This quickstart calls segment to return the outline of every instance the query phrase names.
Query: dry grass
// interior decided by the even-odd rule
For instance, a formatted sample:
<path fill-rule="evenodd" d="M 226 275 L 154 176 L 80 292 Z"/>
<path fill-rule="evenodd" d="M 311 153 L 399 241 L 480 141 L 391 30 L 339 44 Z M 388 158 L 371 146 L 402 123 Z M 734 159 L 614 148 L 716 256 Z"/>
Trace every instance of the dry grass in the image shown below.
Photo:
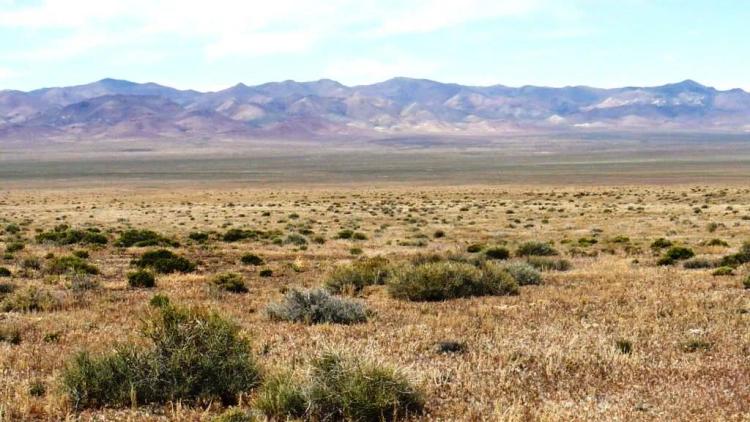
<path fill-rule="evenodd" d="M 0 284 L 43 286 L 62 299 L 62 308 L 47 313 L 0 312 L 0 329 L 19 329 L 22 341 L 17 345 L 0 341 L 0 420 L 38 419 L 207 420 L 225 410 L 218 405 L 194 408 L 176 403 L 164 406 L 75 412 L 58 387 L 61 370 L 77 351 L 106 352 L 121 342 L 138 342 L 139 321 L 153 293 L 166 294 L 176 303 L 207 306 L 236 321 L 251 339 L 261 365 L 303 375 L 312 359 L 329 350 L 395 365 L 425 391 L 427 420 L 748 420 L 750 416 L 750 291 L 741 286 L 750 269 L 741 265 L 730 277 L 712 277 L 712 269 L 687 270 L 680 266 L 656 266 L 659 256 L 649 244 L 659 236 L 693 249 L 697 256 L 715 259 L 736 250 L 750 235 L 750 189 L 730 186 L 545 188 L 533 187 L 378 188 L 256 189 L 123 188 L 50 190 L 22 189 L 0 192 L 0 227 L 19 223 L 21 231 L 0 236 L 0 251 L 21 236 L 26 246 L 0 262 L 12 272 L 12 278 L 0 278 Z M 352 261 L 351 248 L 361 248 L 365 256 L 382 256 L 397 264 L 417 254 L 462 252 L 471 244 L 502 245 L 512 251 L 527 240 L 549 241 L 573 267 L 567 272 L 544 271 L 542 285 L 521 287 L 517 296 L 493 296 L 425 303 L 390 299 L 386 286 L 367 286 L 360 298 L 373 313 L 366 323 L 353 325 L 312 325 L 272 321 L 264 311 L 269 303 L 280 301 L 287 289 L 320 287 L 333 265 Z M 155 289 L 129 289 L 126 282 L 131 260 L 151 248 L 119 248 L 112 245 L 119 231 L 129 228 L 153 230 L 182 243 L 175 252 L 198 264 L 195 273 L 158 275 Z M 90 275 L 92 288 L 76 288 L 71 275 L 51 275 L 42 269 L 24 268 L 24 260 L 53 253 L 57 258 L 85 248 L 101 274 Z M 108 246 L 38 244 L 33 240 L 38 230 L 49 230 L 63 222 L 74 228 L 98 227 L 111 239 Z M 247 294 L 218 293 L 208 285 L 215 274 L 229 271 L 241 274 L 249 290 Z M 227 243 L 219 239 L 230 228 L 281 232 L 278 242 L 272 236 Z M 465 342 L 465 353 L 436 353 L 436 345 L 442 341 Z M 251 251 L 264 259 L 263 266 L 243 265 L 239 258 Z M 366 240 L 335 239 L 345 229 L 366 234 Z M 210 233 L 208 241 L 198 243 L 188 239 L 191 232 Z M 284 242 L 293 233 L 302 233 L 309 242 Z M 703 245 L 715 237 L 729 242 L 729 247 Z M 45 394 L 33 395 L 30 388 L 40 382 L 47 388 Z M 633 344 L 630 353 L 622 353 L 623 340 Z M 272 277 L 259 277 L 262 269 L 273 269 Z M 252 393 L 239 404 L 247 408 L 253 400 Z M 326 239 L 322 244 L 312 240 L 319 235 Z"/>

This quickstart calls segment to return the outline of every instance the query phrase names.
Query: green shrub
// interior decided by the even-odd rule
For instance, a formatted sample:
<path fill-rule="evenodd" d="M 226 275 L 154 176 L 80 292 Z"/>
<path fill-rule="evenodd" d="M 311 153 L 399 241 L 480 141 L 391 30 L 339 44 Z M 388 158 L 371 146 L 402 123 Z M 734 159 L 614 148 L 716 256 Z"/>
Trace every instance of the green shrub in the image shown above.
<path fill-rule="evenodd" d="M 213 286 L 221 290 L 222 290 L 234 293 L 245 293 L 249 291 L 245 284 L 241 274 L 230 272 L 219 274 L 214 277 L 211 282 Z"/>
<path fill-rule="evenodd" d="M 21 343 L 22 339 L 20 330 L 16 327 L 12 327 L 0 326 L 0 343 L 7 343 L 11 345 L 17 345 Z"/>
<path fill-rule="evenodd" d="M 530 264 L 523 262 L 514 262 L 507 265 L 505 268 L 518 285 L 522 286 L 527 285 L 537 285 L 542 283 L 542 276 L 538 270 Z"/>
<path fill-rule="evenodd" d="M 265 237 L 263 233 L 255 230 L 230 229 L 222 236 L 222 240 L 226 242 L 235 242 L 248 239 L 256 240 L 262 237 Z"/>
<path fill-rule="evenodd" d="M 729 276 L 734 275 L 734 269 L 731 267 L 717 267 L 712 273 L 713 276 Z"/>
<path fill-rule="evenodd" d="M 0 267 L 0 277 L 11 277 L 12 273 L 11 272 L 8 268 L 2 267 Z"/>
<path fill-rule="evenodd" d="M 354 240 L 367 240 L 368 238 L 366 234 L 359 232 L 355 232 L 352 236 L 351 238 Z"/>
<path fill-rule="evenodd" d="M 728 255 L 723 257 L 720 261 L 718 265 L 721 266 L 727 266 L 735 268 L 742 265 L 746 263 L 750 263 L 750 242 L 744 242 L 737 253 Z"/>
<path fill-rule="evenodd" d="M 472 244 L 467 247 L 467 252 L 470 253 L 477 253 L 482 251 L 483 247 L 483 245 L 479 244 Z"/>
<path fill-rule="evenodd" d="M 530 241 L 524 243 L 520 245 L 515 254 L 522 257 L 529 256 L 553 256 L 559 254 L 549 243 L 534 241 Z"/>
<path fill-rule="evenodd" d="M 328 276 L 324 284 L 327 289 L 332 292 L 338 294 L 346 292 L 358 293 L 365 287 L 371 285 L 380 285 L 384 284 L 390 273 L 390 263 L 385 257 L 375 257 L 369 258 L 365 257 L 357 260 L 349 264 L 337 265 Z"/>
<path fill-rule="evenodd" d="M 191 232 L 188 236 L 189 239 L 194 241 L 198 243 L 202 243 L 206 242 L 209 238 L 209 237 L 208 233 L 202 232 Z"/>
<path fill-rule="evenodd" d="M 12 242 L 6 245 L 6 252 L 11 254 L 19 251 L 24 249 L 25 245 L 21 242 Z"/>
<path fill-rule="evenodd" d="M 684 260 L 694 257 L 694 252 L 690 248 L 678 246 L 672 246 L 665 252 L 664 256 L 675 261 Z"/>
<path fill-rule="evenodd" d="M 19 233 L 21 229 L 20 228 L 17 224 L 13 223 L 9 223 L 5 228 L 5 232 L 9 234 L 15 234 Z"/>
<path fill-rule="evenodd" d="M 493 247 L 485 248 L 484 254 L 487 259 L 500 260 L 507 260 L 510 256 L 510 251 L 504 247 L 497 246 Z"/>
<path fill-rule="evenodd" d="M 442 230 L 436 230 L 433 235 L 434 238 L 441 238 L 445 237 L 445 232 Z"/>
<path fill-rule="evenodd" d="M 155 287 L 155 279 L 154 275 L 150 271 L 144 270 L 138 270 L 127 274 L 128 285 L 133 288 L 151 288 Z"/>
<path fill-rule="evenodd" d="M 711 343 L 703 340 L 691 340 L 683 343 L 682 346 L 683 351 L 688 352 L 686 353 L 691 353 L 699 351 L 707 351 L 711 349 L 712 345 Z"/>
<path fill-rule="evenodd" d="M 408 382 L 403 375 L 393 369 L 355 360 L 348 360 L 334 354 L 326 354 L 313 362 L 311 376 L 307 392 L 310 420 L 344 420 L 370 422 L 390 421 L 404 419 L 410 416 L 420 414 L 424 408 L 424 399 L 422 393 Z"/>
<path fill-rule="evenodd" d="M 49 291 L 35 286 L 27 286 L 26 288 L 14 290 L 0 302 L 0 307 L 5 312 L 29 312 L 52 311 L 62 308 L 62 304 L 61 300 Z"/>
<path fill-rule="evenodd" d="M 526 261 L 527 263 L 538 270 L 543 271 L 566 271 L 570 270 L 572 266 L 569 260 L 563 259 L 559 259 L 544 257 L 528 257 Z"/>
<path fill-rule="evenodd" d="M 144 321 L 141 334 L 153 344 L 150 348 L 140 349 L 134 346 L 120 346 L 114 353 L 93 357 L 84 351 L 79 354 L 65 367 L 62 376 L 62 385 L 75 409 L 107 406 L 122 407 L 138 404 L 159 403 L 175 401 L 203 403 L 218 400 L 226 404 L 236 403 L 238 394 L 249 391 L 259 383 L 260 372 L 252 354 L 249 342 L 239 334 L 239 327 L 215 314 L 204 310 L 179 308 L 167 303 L 153 309 Z"/>
<path fill-rule="evenodd" d="M 350 239 L 354 236 L 354 231 L 349 229 L 343 229 L 338 232 L 336 238 L 339 239 Z"/>
<path fill-rule="evenodd" d="M 298 384 L 291 373 L 282 372 L 266 378 L 261 386 L 258 390 L 253 403 L 254 407 L 271 420 L 288 420 L 288 418 L 302 419 L 305 415 L 307 411 L 307 399 L 303 390 Z"/>
<path fill-rule="evenodd" d="M 299 246 L 305 245 L 307 244 L 307 240 L 303 235 L 296 233 L 292 233 L 288 235 L 287 235 L 283 242 L 283 244 L 293 244 Z"/>
<path fill-rule="evenodd" d="M 259 276 L 262 277 L 270 277 L 273 275 L 273 271 L 270 269 L 263 269 L 259 272 Z"/>
<path fill-rule="evenodd" d="M 62 257 L 57 257 L 52 259 L 48 266 L 48 273 L 59 275 L 68 273 L 79 274 L 88 274 L 95 275 L 100 273 L 97 267 L 76 256 L 64 256 Z"/>
<path fill-rule="evenodd" d="M 655 250 L 665 249 L 672 246 L 673 244 L 672 242 L 664 238 L 658 238 L 650 245 L 651 249 Z"/>
<path fill-rule="evenodd" d="M 102 245 L 107 244 L 108 240 L 107 236 L 101 233 L 99 229 L 92 228 L 84 229 L 72 229 L 64 225 L 55 227 L 52 231 L 39 233 L 36 237 L 37 243 L 52 243 L 58 245 L 87 244 Z"/>
<path fill-rule="evenodd" d="M 165 237 L 151 230 L 141 230 L 131 229 L 123 232 L 115 243 L 116 246 L 123 247 L 136 247 L 159 246 L 165 246 L 178 247 L 179 243 L 171 239 Z"/>
<path fill-rule="evenodd" d="M 623 354 L 629 354 L 632 352 L 633 346 L 632 342 L 628 340 L 624 339 L 618 339 L 615 344 L 617 349 Z"/>
<path fill-rule="evenodd" d="M 750 289 L 750 275 L 748 275 L 743 281 L 743 287 L 746 289 Z"/>
<path fill-rule="evenodd" d="M 395 298 L 417 301 L 438 301 L 457 298 L 477 296 L 513 294 L 517 293 L 517 285 L 506 271 L 492 263 L 486 263 L 480 268 L 467 263 L 446 261 L 406 266 L 395 271 L 388 284 L 389 292 Z"/>
<path fill-rule="evenodd" d="M 259 266 L 264 264 L 264 260 L 259 256 L 253 253 L 248 253 L 243 255 L 240 259 L 241 263 L 246 265 Z"/>
<path fill-rule="evenodd" d="M 146 251 L 140 258 L 132 261 L 132 264 L 141 268 L 149 268 L 158 273 L 172 273 L 176 272 L 187 273 L 191 272 L 195 270 L 195 264 L 183 257 L 181 257 L 166 249 Z"/>
<path fill-rule="evenodd" d="M 466 343 L 450 340 L 438 342 L 435 348 L 436 353 L 440 354 L 457 353 L 464 353 L 467 351 L 467 347 Z"/>
<path fill-rule="evenodd" d="M 712 268 L 716 265 L 714 262 L 706 258 L 694 258 L 688 260 L 683 263 L 683 267 L 686 269 L 703 269 Z"/>
<path fill-rule="evenodd" d="M 714 246 L 727 247 L 730 245 L 725 241 L 721 239 L 715 238 L 707 242 L 706 243 L 707 246 Z"/>
<path fill-rule="evenodd" d="M 304 290 L 293 289 L 286 294 L 282 302 L 268 305 L 267 312 L 271 319 L 295 322 L 302 322 L 308 324 L 328 323 L 351 324 L 365 322 L 367 318 L 367 310 L 361 303 L 333 296 L 324 289 Z"/>

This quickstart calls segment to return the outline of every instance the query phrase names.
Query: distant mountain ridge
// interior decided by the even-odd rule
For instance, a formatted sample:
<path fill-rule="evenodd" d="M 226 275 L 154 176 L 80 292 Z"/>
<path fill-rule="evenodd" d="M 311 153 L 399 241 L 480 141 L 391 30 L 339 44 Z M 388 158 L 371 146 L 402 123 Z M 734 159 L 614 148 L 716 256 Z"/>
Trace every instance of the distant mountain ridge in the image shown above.
<path fill-rule="evenodd" d="M 40 89 L 27 92 L 11 90 L 0 91 L 0 139 L 103 137 L 115 138 L 202 137 L 312 136 L 429 133 L 494 134 L 533 131 L 638 130 L 661 130 L 750 132 L 750 94 L 740 89 L 721 91 L 690 80 L 656 87 L 628 87 L 607 89 L 578 86 L 555 88 L 531 86 L 511 87 L 500 85 L 481 87 L 437 82 L 423 79 L 396 78 L 370 85 L 349 86 L 327 79 L 310 82 L 283 81 L 251 86 L 240 84 L 215 92 L 181 90 L 153 83 L 138 83 L 107 78 L 87 85 Z"/>

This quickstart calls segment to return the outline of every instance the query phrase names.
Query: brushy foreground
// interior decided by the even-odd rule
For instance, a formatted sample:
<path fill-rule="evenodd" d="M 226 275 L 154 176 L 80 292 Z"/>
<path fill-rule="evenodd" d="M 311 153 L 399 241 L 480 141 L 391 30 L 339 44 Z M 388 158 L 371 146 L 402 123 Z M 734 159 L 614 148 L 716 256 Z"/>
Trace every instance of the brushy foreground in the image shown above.
<path fill-rule="evenodd" d="M 748 420 L 750 409 L 750 243 L 750 189 L 743 186 L 716 186 L 551 188 L 539 187 L 415 187 L 287 189 L 216 188 L 5 190 L 0 197 L 0 420 L 282 420 L 291 417 L 309 420 Z"/>

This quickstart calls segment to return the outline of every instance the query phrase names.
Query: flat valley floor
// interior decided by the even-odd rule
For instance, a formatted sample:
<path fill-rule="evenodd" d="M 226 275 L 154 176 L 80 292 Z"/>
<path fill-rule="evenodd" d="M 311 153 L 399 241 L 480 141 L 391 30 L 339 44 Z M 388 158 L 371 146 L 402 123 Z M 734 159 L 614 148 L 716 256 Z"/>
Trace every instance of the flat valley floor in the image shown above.
<path fill-rule="evenodd" d="M 192 186 L 188 183 L 152 184 L 42 185 L 38 183 L 0 188 L 0 252 L 19 242 L 23 249 L 6 253 L 0 263 L 13 274 L 0 282 L 17 290 L 35 286 L 53 293 L 61 305 L 50 311 L 0 313 L 0 329 L 18 333 L 20 341 L 0 341 L 0 419 L 165 420 L 208 420 L 223 410 L 217 405 L 197 408 L 178 404 L 75 412 L 60 388 L 60 371 L 79 349 L 102 354 L 125 342 L 139 342 L 138 330 L 150 298 L 158 293 L 181 305 L 209 307 L 239 324 L 266 371 L 283 368 L 302 374 L 311 359 L 327 349 L 395 366 L 424 391 L 427 411 L 421 418 L 431 420 L 750 420 L 750 290 L 742 287 L 750 272 L 747 265 L 737 267 L 728 275 L 713 275 L 714 269 L 685 269 L 681 262 L 665 266 L 656 265 L 663 251 L 651 246 L 658 237 L 692 249 L 697 257 L 715 260 L 736 252 L 750 237 L 750 187 L 745 183 L 701 183 L 694 180 L 665 186 L 620 183 L 611 186 L 505 185 L 359 184 L 255 187 L 234 183 Z M 396 265 L 420 254 L 465 254 L 469 245 L 502 246 L 512 251 L 529 239 L 550 243 L 571 266 L 567 271 L 542 270 L 542 284 L 522 286 L 518 295 L 481 297 L 440 302 L 413 302 L 390 298 L 386 286 L 369 286 L 356 298 L 374 312 L 366 323 L 349 325 L 273 322 L 264 311 L 290 288 L 321 286 L 334 266 L 368 256 L 383 256 Z M 149 248 L 114 247 L 119 232 L 131 228 L 153 230 L 180 243 L 173 251 L 197 263 L 195 273 L 159 275 L 154 289 L 129 289 L 126 280 L 132 260 Z M 37 235 L 63 223 L 72 228 L 98 228 L 110 239 L 106 246 L 64 246 L 34 241 Z M 83 282 L 45 271 L 51 258 L 87 250 L 87 260 L 101 271 Z M 208 287 L 211 277 L 228 270 L 242 275 L 250 291 L 246 293 L 219 293 Z M 221 238 L 229 229 L 277 230 L 280 239 L 225 241 Z M 438 353 L 438 344 L 447 340 L 466 344 L 464 353 Z M 261 266 L 242 265 L 240 256 L 254 252 L 266 262 Z M 364 240 L 337 239 L 338 232 L 347 229 L 364 234 Z M 208 233 L 208 240 L 200 242 L 189 238 L 194 232 Z M 273 271 L 270 277 L 259 276 L 263 269 Z M 251 394 L 240 405 L 251 407 Z"/>

